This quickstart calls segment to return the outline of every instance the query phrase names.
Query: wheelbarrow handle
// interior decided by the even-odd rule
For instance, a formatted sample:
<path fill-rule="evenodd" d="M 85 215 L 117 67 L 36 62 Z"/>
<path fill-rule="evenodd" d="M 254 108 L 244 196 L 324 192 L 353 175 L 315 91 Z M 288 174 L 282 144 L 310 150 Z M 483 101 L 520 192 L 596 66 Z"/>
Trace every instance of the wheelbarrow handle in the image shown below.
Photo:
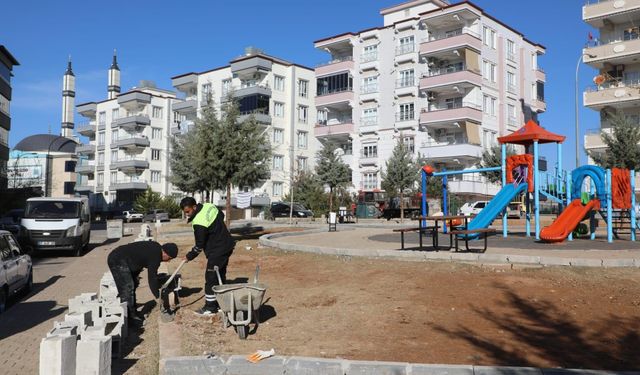
<path fill-rule="evenodd" d="M 176 269 L 165 283 L 161 286 L 160 291 L 164 290 L 171 282 L 187 261 L 186 260 L 182 260 L 182 261 Z"/>
<path fill-rule="evenodd" d="M 223 284 L 220 273 L 219 272 L 219 268 L 216 264 L 216 266 L 214 266 L 214 270 L 216 274 L 218 279 L 219 285 L 223 285 Z"/>
<path fill-rule="evenodd" d="M 260 266 L 258 263 L 256 266 L 255 276 L 254 274 L 254 279 L 253 283 L 258 283 L 258 279 L 260 270 Z"/>

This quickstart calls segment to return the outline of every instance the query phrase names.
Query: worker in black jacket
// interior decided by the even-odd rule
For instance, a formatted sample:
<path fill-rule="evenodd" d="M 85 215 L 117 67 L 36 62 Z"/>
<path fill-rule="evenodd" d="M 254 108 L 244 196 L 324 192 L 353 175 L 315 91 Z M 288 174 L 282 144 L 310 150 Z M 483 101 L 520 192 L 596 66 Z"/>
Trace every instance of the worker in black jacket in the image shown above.
<path fill-rule="evenodd" d="M 147 268 L 148 274 L 148 285 L 156 300 L 159 296 L 159 285 L 157 272 L 161 262 L 166 262 L 176 257 L 179 249 L 175 243 L 166 243 L 162 245 L 154 241 L 141 241 L 127 244 L 116 247 L 108 256 L 107 262 L 117 287 L 119 297 L 122 302 L 127 302 L 128 316 L 131 321 L 136 322 L 142 321 L 136 310 L 136 299 L 135 290 L 138 284 L 137 279 L 143 268 Z"/>
<path fill-rule="evenodd" d="M 217 266 L 223 283 L 226 281 L 226 272 L 229 259 L 234 249 L 235 243 L 224 222 L 224 214 L 214 205 L 210 203 L 196 204 L 195 198 L 187 197 L 180 202 L 181 208 L 192 224 L 195 240 L 195 246 L 186 254 L 185 258 L 190 261 L 197 257 L 203 250 L 207 259 L 207 264 L 205 274 L 205 305 L 195 313 L 204 316 L 216 313 L 220 309 L 212 288 L 219 283 L 213 267 Z"/>

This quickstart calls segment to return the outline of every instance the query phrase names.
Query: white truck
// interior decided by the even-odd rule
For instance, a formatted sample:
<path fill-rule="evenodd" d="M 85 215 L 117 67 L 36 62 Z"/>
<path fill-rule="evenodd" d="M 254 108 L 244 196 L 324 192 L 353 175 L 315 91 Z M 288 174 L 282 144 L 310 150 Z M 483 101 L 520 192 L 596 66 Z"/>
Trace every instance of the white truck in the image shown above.
<path fill-rule="evenodd" d="M 27 199 L 24 216 L 21 220 L 20 241 L 24 247 L 34 251 L 65 250 L 71 251 L 74 256 L 80 256 L 88 246 L 90 239 L 90 212 L 88 198 L 84 197 L 72 198 L 62 198 L 41 197 Z"/>

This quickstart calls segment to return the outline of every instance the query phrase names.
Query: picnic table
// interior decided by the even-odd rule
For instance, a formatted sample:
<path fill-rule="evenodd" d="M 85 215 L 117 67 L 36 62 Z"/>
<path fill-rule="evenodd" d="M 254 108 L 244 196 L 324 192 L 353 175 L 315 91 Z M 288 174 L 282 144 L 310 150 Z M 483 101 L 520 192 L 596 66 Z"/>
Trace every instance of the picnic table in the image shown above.
<path fill-rule="evenodd" d="M 418 220 L 419 223 L 417 227 L 394 229 L 393 232 L 399 232 L 401 235 L 401 249 L 404 249 L 404 234 L 408 232 L 418 232 L 419 238 L 419 249 L 423 250 L 423 234 L 431 235 L 433 247 L 436 250 L 450 250 L 454 244 L 453 236 L 449 230 L 450 243 L 448 247 L 439 247 L 438 231 L 440 227 L 439 222 L 443 221 L 464 220 L 464 229 L 466 229 L 468 218 L 468 216 L 454 215 L 448 215 L 446 216 L 420 216 L 411 219 L 414 220 Z M 433 221 L 435 225 L 426 225 L 426 221 Z"/>

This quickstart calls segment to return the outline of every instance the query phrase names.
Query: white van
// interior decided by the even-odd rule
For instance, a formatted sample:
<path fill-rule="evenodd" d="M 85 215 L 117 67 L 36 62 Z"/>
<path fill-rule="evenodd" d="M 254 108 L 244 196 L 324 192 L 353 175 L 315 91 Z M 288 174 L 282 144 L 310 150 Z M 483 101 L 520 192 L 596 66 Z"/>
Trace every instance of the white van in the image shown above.
<path fill-rule="evenodd" d="M 87 249 L 90 239 L 90 213 L 88 197 L 68 198 L 56 198 L 43 197 L 27 199 L 24 216 L 21 220 L 20 240 L 24 247 L 37 251 L 54 250 L 70 250 L 76 256 L 80 256 L 83 249 Z"/>

